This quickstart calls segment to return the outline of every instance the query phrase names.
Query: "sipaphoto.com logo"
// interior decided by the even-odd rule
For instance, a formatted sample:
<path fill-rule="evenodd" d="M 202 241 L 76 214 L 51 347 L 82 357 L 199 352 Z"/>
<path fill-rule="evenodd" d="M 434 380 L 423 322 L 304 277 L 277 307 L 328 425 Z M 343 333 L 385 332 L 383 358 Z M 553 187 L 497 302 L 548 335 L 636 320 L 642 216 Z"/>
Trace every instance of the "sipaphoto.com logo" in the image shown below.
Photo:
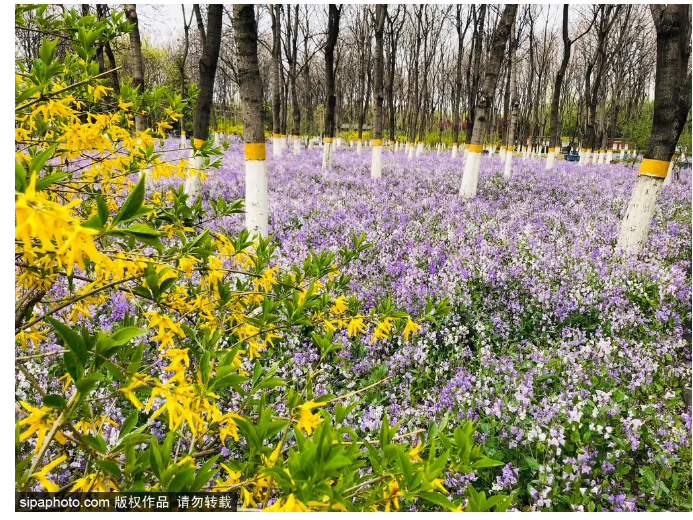
<path fill-rule="evenodd" d="M 93 492 L 76 494 L 67 492 L 50 493 L 42 492 L 15 492 L 15 512 L 60 512 L 64 511 L 77 512 L 143 511 L 160 512 L 169 511 L 222 512 L 235 512 L 238 508 L 238 493 L 234 490 L 226 493 L 204 492 Z"/>

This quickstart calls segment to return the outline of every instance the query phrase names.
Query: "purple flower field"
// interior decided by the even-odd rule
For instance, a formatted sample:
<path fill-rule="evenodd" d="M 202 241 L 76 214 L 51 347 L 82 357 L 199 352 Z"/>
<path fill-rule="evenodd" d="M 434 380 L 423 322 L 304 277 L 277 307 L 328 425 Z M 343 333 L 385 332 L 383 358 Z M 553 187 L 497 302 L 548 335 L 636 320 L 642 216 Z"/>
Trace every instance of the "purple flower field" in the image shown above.
<path fill-rule="evenodd" d="M 371 343 L 339 336 L 344 346 L 314 382 L 314 396 L 357 389 L 386 377 L 393 377 L 366 395 L 350 416 L 352 428 L 376 436 L 384 413 L 410 431 L 447 414 L 451 424 L 468 418 L 478 421 L 478 438 L 488 455 L 506 463 L 490 472 L 489 489 L 514 491 L 517 509 L 640 510 L 658 504 L 674 510 L 690 507 L 691 467 L 691 409 L 683 403 L 681 383 L 691 378 L 691 346 L 683 339 L 691 324 L 691 170 L 681 171 L 680 180 L 664 187 L 645 250 L 638 259 L 625 260 L 614 254 L 619 227 L 637 172 L 622 165 L 596 166 L 558 161 L 552 173 L 544 171 L 544 159 L 515 160 L 512 180 L 504 182 L 498 156 L 482 158 L 478 195 L 473 201 L 457 197 L 464 163 L 446 153 L 428 152 L 408 162 L 405 152 L 383 153 L 383 179 L 370 180 L 370 150 L 337 149 L 332 168 L 322 173 L 322 149 L 304 149 L 298 157 L 287 150 L 279 161 L 268 155 L 270 231 L 278 245 L 277 258 L 283 268 L 302 261 L 310 251 L 336 250 L 345 244 L 351 232 L 365 232 L 371 247 L 347 269 L 352 293 L 368 307 L 389 296 L 397 306 L 416 314 L 427 300 L 448 297 L 453 310 L 438 327 L 425 326 L 419 335 Z M 203 198 L 240 199 L 245 195 L 242 145 L 232 144 L 219 170 L 210 172 L 203 184 Z M 295 381 L 304 379 L 304 366 L 320 357 L 311 341 L 292 332 L 277 343 L 271 357 L 281 362 L 277 375 Z M 91 319 L 103 326 L 122 317 L 129 304 L 123 300 L 95 313 Z M 210 222 L 211 230 L 239 231 L 245 222 L 241 214 Z M 460 474 L 444 483 L 451 494 L 477 479 L 476 474 Z M 19 379 L 17 395 L 29 392 L 29 382 Z M 37 362 L 34 370 L 40 380 L 48 369 Z M 178 181 L 155 180 L 153 190 Z"/>

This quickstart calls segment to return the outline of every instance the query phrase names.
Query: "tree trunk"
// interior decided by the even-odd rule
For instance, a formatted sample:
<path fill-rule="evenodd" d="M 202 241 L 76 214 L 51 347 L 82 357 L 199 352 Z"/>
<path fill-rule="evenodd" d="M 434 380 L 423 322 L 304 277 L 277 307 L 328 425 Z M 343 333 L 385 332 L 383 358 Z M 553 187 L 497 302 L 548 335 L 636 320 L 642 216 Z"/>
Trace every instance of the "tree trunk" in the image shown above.
<path fill-rule="evenodd" d="M 257 234 L 262 237 L 266 237 L 268 233 L 268 201 L 265 141 L 262 117 L 263 97 L 257 52 L 257 30 L 253 4 L 233 4 L 233 26 L 236 45 L 238 75 L 244 131 L 243 135 L 245 156 L 245 189 L 246 227 L 251 234 Z"/>
<path fill-rule="evenodd" d="M 193 122 L 193 146 L 192 167 L 185 185 L 185 192 L 189 194 L 192 200 L 201 194 L 201 181 L 199 171 L 202 166 L 203 158 L 195 152 L 209 137 L 209 125 L 212 108 L 214 83 L 220 49 L 223 9 L 222 4 L 210 4 L 208 8 L 207 33 L 202 57 L 199 62 L 199 91 L 195 107 Z"/>
<path fill-rule="evenodd" d="M 204 49 L 206 45 L 206 37 L 204 25 L 200 9 L 199 4 L 193 4 L 193 9 L 196 19 L 199 34 L 202 47 Z"/>
<path fill-rule="evenodd" d="M 334 49 L 336 45 L 338 36 L 341 7 L 337 8 L 335 4 L 329 4 L 328 11 L 328 31 L 325 49 L 326 83 L 327 88 L 325 121 L 325 132 L 322 167 L 324 169 L 331 165 L 332 159 L 332 143 L 335 133 L 335 112 L 336 106 L 335 83 L 334 58 Z"/>
<path fill-rule="evenodd" d="M 458 153 L 460 122 L 460 101 L 462 89 L 462 71 L 463 43 L 464 35 L 469 25 L 469 18 L 463 33 L 461 29 L 461 5 L 456 5 L 456 27 L 458 38 L 458 49 L 456 67 L 456 71 L 455 92 L 453 98 L 453 119 L 452 138 L 453 142 L 452 147 L 452 158 L 454 159 Z"/>
<path fill-rule="evenodd" d="M 418 11 L 414 8 L 417 17 L 416 40 L 414 59 L 414 74 L 413 83 L 414 93 L 412 101 L 412 110 L 411 114 L 409 135 L 410 145 L 408 159 L 411 160 L 417 143 L 417 137 L 416 133 L 417 129 L 420 103 L 419 96 L 419 56 L 421 44 L 421 17 L 423 9 L 423 4 Z"/>
<path fill-rule="evenodd" d="M 184 38 L 183 51 L 179 68 L 179 72 L 181 87 L 181 99 L 184 100 L 187 96 L 186 81 L 185 66 L 189 49 L 189 31 L 192 21 L 192 14 L 189 21 L 186 22 L 185 6 L 182 5 L 183 20 L 184 26 Z M 185 138 L 186 131 L 185 130 L 185 122 L 184 117 L 180 117 L 180 123 L 181 141 L 180 145 L 183 149 L 186 145 Z"/>
<path fill-rule="evenodd" d="M 564 48 L 563 57 L 555 80 L 551 106 L 550 127 L 549 152 L 547 156 L 546 169 L 552 169 L 554 164 L 555 156 L 559 151 L 560 144 L 560 137 L 558 125 L 559 108 L 562 85 L 570 58 L 572 42 L 569 37 L 568 28 L 568 4 L 564 4 L 563 14 L 562 33 Z"/>
<path fill-rule="evenodd" d="M 474 55 L 474 66 L 471 78 L 471 87 L 468 93 L 468 111 L 466 137 L 467 146 L 472 143 L 472 136 L 476 119 L 476 112 L 478 88 L 480 79 L 480 73 L 484 25 L 485 21 L 486 5 L 482 4 L 480 8 L 479 20 L 475 20 L 474 43 L 473 51 Z M 465 148 L 465 154 L 466 156 L 468 146 Z"/>
<path fill-rule="evenodd" d="M 639 170 L 639 175 L 623 220 L 617 245 L 617 251 L 633 254 L 639 254 L 645 244 L 656 205 L 672 156 L 691 107 L 691 73 L 688 67 L 691 51 L 691 6 L 683 4 L 654 4 L 650 6 L 657 34 L 657 48 L 654 111 L 651 137 Z"/>
<path fill-rule="evenodd" d="M 461 184 L 460 195 L 469 198 L 475 197 L 477 189 L 481 154 L 483 146 L 483 134 L 487 120 L 488 111 L 493 101 L 501 64 L 507 42 L 517 11 L 517 5 L 506 5 L 493 35 L 491 43 L 491 51 L 485 74 L 484 82 L 479 97 L 475 111 L 475 122 L 470 146 Z"/>
<path fill-rule="evenodd" d="M 290 7 L 287 11 L 287 28 L 291 31 L 290 38 L 290 48 L 291 52 L 286 54 L 289 61 L 289 74 L 292 103 L 293 154 L 300 154 L 300 124 L 301 116 L 296 83 L 297 77 L 297 62 L 298 58 L 297 53 L 298 24 L 299 16 L 299 6 L 297 3 L 294 8 L 294 14 L 293 27 L 291 24 L 291 12 Z"/>
<path fill-rule="evenodd" d="M 281 28 L 281 5 L 275 4 L 270 7 L 272 36 L 273 34 L 272 57 L 272 125 L 273 157 L 280 157 L 282 152 L 281 133 L 281 95 L 280 72 L 280 60 L 281 50 L 280 46 Z"/>
<path fill-rule="evenodd" d="M 125 12 L 129 23 L 135 25 L 130 33 L 130 47 L 132 63 L 132 86 L 138 89 L 138 94 L 142 95 L 145 89 L 144 80 L 142 52 L 137 13 L 135 4 L 125 4 Z M 146 118 L 140 111 L 135 116 L 135 129 L 137 133 L 146 130 Z"/>
<path fill-rule="evenodd" d="M 116 63 L 114 54 L 110 45 L 110 42 L 106 41 L 103 48 L 108 59 L 109 63 L 111 85 L 115 96 L 120 97 L 120 86 L 118 76 L 116 69 Z M 104 4 L 96 4 L 98 18 L 104 18 L 108 15 L 107 6 Z"/>
<path fill-rule="evenodd" d="M 372 155 L 371 170 L 371 178 L 380 178 L 382 170 L 382 119 L 384 95 L 383 90 L 383 32 L 387 6 L 386 4 L 377 4 L 375 7 L 376 12 L 375 17 L 375 45 L 374 68 L 374 106 L 373 129 Z"/>
<path fill-rule="evenodd" d="M 505 155 L 504 174 L 504 179 L 510 179 L 512 172 L 512 162 L 514 149 L 515 133 L 517 122 L 517 116 L 519 105 L 519 97 L 517 77 L 517 51 L 516 28 L 516 23 L 514 20 L 510 34 L 510 62 L 509 67 L 511 71 L 511 83 L 510 87 L 512 98 L 510 106 L 510 118 L 507 135 L 507 147 Z"/>

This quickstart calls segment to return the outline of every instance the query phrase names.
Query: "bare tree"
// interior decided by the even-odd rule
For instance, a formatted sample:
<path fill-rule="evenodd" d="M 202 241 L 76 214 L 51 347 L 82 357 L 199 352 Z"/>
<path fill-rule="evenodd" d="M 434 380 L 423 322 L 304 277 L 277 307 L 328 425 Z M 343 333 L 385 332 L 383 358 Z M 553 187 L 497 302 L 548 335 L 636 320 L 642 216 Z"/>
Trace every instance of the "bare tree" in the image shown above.
<path fill-rule="evenodd" d="M 460 195 L 465 197 L 472 198 L 476 195 L 481 154 L 483 145 L 483 135 L 485 128 L 490 104 L 493 100 L 503 56 L 508 39 L 517 11 L 517 5 L 507 5 L 504 9 L 499 22 L 495 29 L 491 43 L 491 52 L 485 74 L 484 81 L 475 110 L 475 122 L 470 146 L 461 184 Z"/>
<path fill-rule="evenodd" d="M 384 64 L 383 63 L 383 40 L 384 26 L 387 10 L 387 5 L 381 4 L 377 4 L 375 10 L 374 30 L 375 36 L 374 79 L 374 90 L 373 94 L 374 100 L 373 134 L 371 172 L 371 178 L 380 178 L 382 169 L 382 121 L 384 96 L 383 87 Z"/>
<path fill-rule="evenodd" d="M 223 8 L 222 4 L 210 4 L 207 11 L 207 30 L 202 56 L 199 62 L 199 91 L 196 102 L 193 123 L 193 141 L 194 149 L 199 148 L 209 138 L 209 126 L 212 108 L 214 84 L 220 48 L 222 24 Z M 193 172 L 191 171 L 185 186 L 185 190 L 193 199 L 199 196 L 201 192 L 201 183 L 198 171 L 202 168 L 202 157 L 193 152 L 192 163 Z"/>
<path fill-rule="evenodd" d="M 263 97 L 257 50 L 257 29 L 253 5 L 243 4 L 233 4 L 233 21 L 236 46 L 238 77 L 241 97 L 244 131 L 246 202 L 246 228 L 253 234 L 257 233 L 261 236 L 267 236 L 268 227 L 267 196 L 267 176 L 265 158 L 265 143 L 262 116 Z"/>
<path fill-rule="evenodd" d="M 139 26 L 136 7 L 136 4 L 125 4 L 125 10 L 128 21 L 134 26 L 130 33 L 130 47 L 132 63 L 132 86 L 137 89 L 140 94 L 144 93 L 145 86 L 144 83 L 144 74 Z M 146 119 L 141 110 L 135 116 L 135 131 L 140 132 L 146 130 Z"/>
<path fill-rule="evenodd" d="M 325 120 L 325 138 L 323 160 L 323 169 L 331 164 L 332 141 L 335 133 L 335 110 L 336 104 L 334 51 L 339 32 L 339 24 L 342 6 L 338 7 L 334 4 L 329 4 L 328 11 L 328 24 L 327 39 L 325 49 L 326 84 L 327 88 Z"/>
<path fill-rule="evenodd" d="M 681 132 L 686 122 L 691 106 L 691 6 L 683 4 L 670 4 L 666 5 L 652 4 L 650 7 L 657 34 L 657 58 L 655 88 L 654 113 L 651 137 L 640 168 L 638 178 L 622 223 L 617 248 L 627 253 L 639 254 L 645 244 L 657 201 L 667 174 L 668 168 Z"/>

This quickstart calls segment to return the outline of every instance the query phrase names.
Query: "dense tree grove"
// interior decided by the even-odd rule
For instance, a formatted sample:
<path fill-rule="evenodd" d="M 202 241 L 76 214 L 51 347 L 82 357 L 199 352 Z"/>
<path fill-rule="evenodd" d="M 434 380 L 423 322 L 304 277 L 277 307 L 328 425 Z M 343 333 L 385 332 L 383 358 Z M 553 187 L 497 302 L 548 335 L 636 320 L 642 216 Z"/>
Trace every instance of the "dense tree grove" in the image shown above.
<path fill-rule="evenodd" d="M 109 492 L 220 494 L 245 511 L 682 511 L 691 509 L 691 132 L 692 6 L 685 4 L 483 4 L 195 4 L 175 7 L 137 4 L 15 5 L 15 491 L 63 497 Z M 171 27 L 163 39 L 148 32 L 148 20 L 160 14 Z"/>
<path fill-rule="evenodd" d="M 578 148 L 611 149 L 615 138 L 642 152 L 644 147 L 631 128 L 648 122 L 647 104 L 653 88 L 655 61 L 655 29 L 647 5 L 617 7 L 583 4 L 577 6 L 525 5 L 518 8 L 517 21 L 519 99 L 516 144 L 519 149 L 556 146 L 548 141 L 554 134 Z M 477 92 L 489 61 L 492 33 L 500 17 L 499 7 L 470 5 L 451 8 L 443 5 L 403 5 L 392 8 L 384 35 L 385 75 L 384 132 L 403 141 L 410 125 L 417 129 L 415 139 L 431 144 L 440 142 L 453 145 L 455 114 L 460 114 L 463 137 L 472 127 Z M 257 6 L 258 52 L 263 89 L 265 123 L 277 135 L 323 135 L 328 85 L 323 60 L 329 14 L 327 6 L 302 5 Z M 373 125 L 373 62 L 375 55 L 375 12 L 366 5 L 344 5 L 335 50 L 335 110 L 341 136 L 356 141 Z M 190 25 L 183 8 L 180 18 L 180 30 L 165 47 L 152 46 L 144 33 L 142 45 L 146 83 L 170 86 L 181 85 L 181 72 L 191 83 L 200 84 L 198 64 L 202 51 L 199 23 Z M 214 93 L 216 128 L 232 128 L 240 124 L 240 100 L 230 8 L 225 9 L 218 75 Z M 509 116 L 508 106 L 510 50 L 507 46 L 501 64 L 499 85 L 489 106 L 490 120 L 483 139 L 486 144 L 505 145 Z M 127 52 L 128 41 L 115 41 L 116 57 L 123 67 L 122 76 L 135 79 L 137 70 Z M 20 45 L 27 58 L 35 54 L 37 42 L 28 36 Z M 459 87 L 455 78 L 457 63 L 460 67 Z M 426 29 L 417 33 L 419 22 Z M 198 7 L 204 15 L 208 6 Z"/>

